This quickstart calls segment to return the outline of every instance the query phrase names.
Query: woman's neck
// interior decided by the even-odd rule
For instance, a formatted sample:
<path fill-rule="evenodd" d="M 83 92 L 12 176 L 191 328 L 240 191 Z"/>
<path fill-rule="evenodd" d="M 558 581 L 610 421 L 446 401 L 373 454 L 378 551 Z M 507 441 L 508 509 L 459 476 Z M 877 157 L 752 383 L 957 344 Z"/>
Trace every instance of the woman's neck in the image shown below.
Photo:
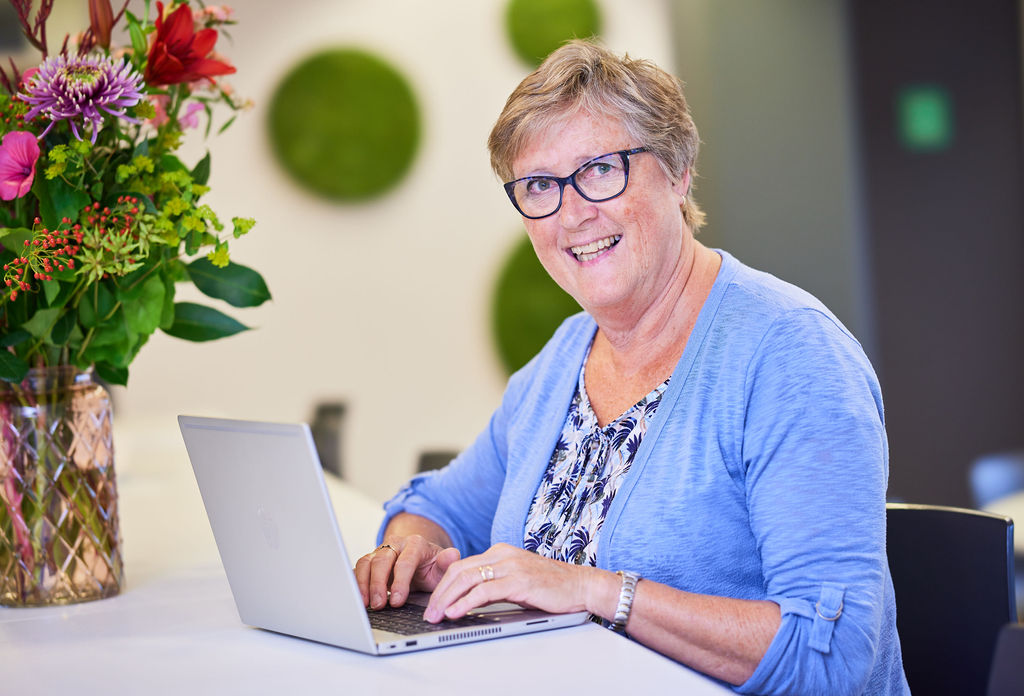
<path fill-rule="evenodd" d="M 614 367 L 615 371 L 624 374 L 648 371 L 657 364 L 669 362 L 674 366 L 680 357 L 701 309 L 709 293 L 721 263 L 721 256 L 694 240 L 684 247 L 683 257 L 670 281 L 657 296 L 644 306 L 633 310 L 600 312 L 593 315 L 599 327 L 594 347 L 602 352 Z"/>

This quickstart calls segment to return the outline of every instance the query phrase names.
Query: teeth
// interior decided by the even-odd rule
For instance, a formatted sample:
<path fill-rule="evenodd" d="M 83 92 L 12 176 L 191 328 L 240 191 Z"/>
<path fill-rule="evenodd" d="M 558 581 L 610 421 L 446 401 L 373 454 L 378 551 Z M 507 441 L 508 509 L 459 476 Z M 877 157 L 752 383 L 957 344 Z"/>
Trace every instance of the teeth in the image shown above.
<path fill-rule="evenodd" d="M 579 261 L 588 261 L 598 256 L 601 251 L 616 244 L 621 238 L 621 235 L 616 235 L 582 245 L 571 247 L 571 251 Z"/>

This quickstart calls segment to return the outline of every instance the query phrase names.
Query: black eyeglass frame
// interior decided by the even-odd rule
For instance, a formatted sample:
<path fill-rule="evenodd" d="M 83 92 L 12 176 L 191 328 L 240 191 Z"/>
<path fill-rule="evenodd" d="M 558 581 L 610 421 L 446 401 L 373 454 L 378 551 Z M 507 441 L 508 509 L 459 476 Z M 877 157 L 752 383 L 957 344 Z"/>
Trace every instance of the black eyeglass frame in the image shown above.
<path fill-rule="evenodd" d="M 567 177 L 560 177 L 548 175 L 541 176 L 535 175 L 520 178 L 503 184 L 505 191 L 516 210 L 525 218 L 534 220 L 546 218 L 558 212 L 562 205 L 564 194 L 564 189 L 567 184 L 571 185 L 581 197 L 588 201 L 596 203 L 611 200 L 623 194 L 628 186 L 629 176 L 630 156 L 651 150 L 646 146 L 611 152 L 594 157 L 583 164 Z M 622 190 L 611 196 L 600 198 L 592 198 L 581 190 L 576 181 L 576 176 L 587 167 L 597 161 L 611 155 L 620 155 L 623 161 L 624 182 Z M 535 179 L 542 179 L 556 182 L 559 187 L 559 194 L 557 206 L 549 213 L 537 216 L 527 215 L 520 207 L 515 197 L 514 190 L 516 184 Z"/>

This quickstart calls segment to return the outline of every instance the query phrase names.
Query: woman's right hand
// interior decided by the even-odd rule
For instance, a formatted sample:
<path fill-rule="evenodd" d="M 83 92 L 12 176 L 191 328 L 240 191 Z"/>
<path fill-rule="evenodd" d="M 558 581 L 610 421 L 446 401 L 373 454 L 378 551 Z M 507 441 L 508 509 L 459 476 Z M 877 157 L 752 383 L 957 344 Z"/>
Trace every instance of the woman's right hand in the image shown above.
<path fill-rule="evenodd" d="M 443 545 L 435 542 L 440 541 L 448 542 L 447 535 L 442 531 L 438 534 L 435 529 L 422 529 L 427 535 L 416 533 L 403 534 L 410 522 L 417 526 L 430 521 L 410 515 L 401 515 L 404 519 L 395 518 L 385 534 L 384 543 L 358 560 L 355 567 L 355 573 L 364 604 L 372 609 L 380 609 L 390 602 L 391 606 L 402 606 L 407 599 L 410 591 L 433 591 L 449 566 L 460 558 L 459 550 L 449 545 Z"/>

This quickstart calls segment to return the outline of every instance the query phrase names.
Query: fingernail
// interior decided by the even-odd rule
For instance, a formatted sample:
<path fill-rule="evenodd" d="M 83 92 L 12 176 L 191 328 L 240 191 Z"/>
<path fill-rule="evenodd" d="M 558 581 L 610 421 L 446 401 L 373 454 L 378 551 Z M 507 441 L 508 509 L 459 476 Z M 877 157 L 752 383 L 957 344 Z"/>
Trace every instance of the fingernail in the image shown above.
<path fill-rule="evenodd" d="M 382 606 L 383 602 L 382 595 L 378 593 L 374 593 L 372 597 L 372 607 L 378 607 Z"/>

